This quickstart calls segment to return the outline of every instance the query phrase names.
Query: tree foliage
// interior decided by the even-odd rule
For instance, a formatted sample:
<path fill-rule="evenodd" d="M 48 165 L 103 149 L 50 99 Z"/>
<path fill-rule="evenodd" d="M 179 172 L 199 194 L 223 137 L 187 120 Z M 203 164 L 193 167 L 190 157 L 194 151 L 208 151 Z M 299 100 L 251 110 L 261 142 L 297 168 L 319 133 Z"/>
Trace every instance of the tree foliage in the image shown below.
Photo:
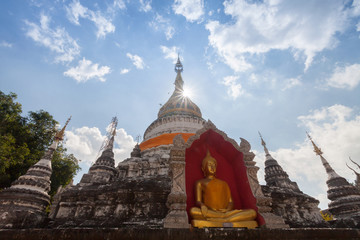
<path fill-rule="evenodd" d="M 0 91 L 0 189 L 10 186 L 12 182 L 22 175 L 25 174 L 28 168 L 40 160 L 48 146 L 50 145 L 56 132 L 58 122 L 47 112 L 42 110 L 35 112 L 30 111 L 26 117 L 21 116 L 22 112 L 21 104 L 15 101 L 17 96 L 14 92 L 7 95 Z M 54 193 L 60 185 L 65 185 L 70 182 L 73 177 L 80 168 L 79 168 L 77 159 L 71 154 L 67 154 L 65 148 L 60 144 L 54 155 L 52 162 L 53 166 L 53 173 L 51 178 L 52 182 L 51 187 L 51 193 Z"/>
<path fill-rule="evenodd" d="M 80 170 L 79 164 L 78 166 L 78 161 L 73 154 L 67 154 L 66 152 L 66 148 L 64 148 L 62 144 L 59 144 L 57 150 L 54 154 L 52 161 L 52 165 L 53 171 L 51 178 L 51 186 L 50 195 L 53 196 L 56 192 L 58 190 L 59 186 L 64 186 L 70 183 L 72 180 L 76 172 Z"/>

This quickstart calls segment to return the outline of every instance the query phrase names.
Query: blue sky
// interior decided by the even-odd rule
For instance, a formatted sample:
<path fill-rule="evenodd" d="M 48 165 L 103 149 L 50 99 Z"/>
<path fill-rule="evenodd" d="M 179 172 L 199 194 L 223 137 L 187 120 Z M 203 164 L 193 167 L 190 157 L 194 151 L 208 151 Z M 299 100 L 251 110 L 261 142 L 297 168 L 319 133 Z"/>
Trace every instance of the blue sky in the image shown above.
<path fill-rule="evenodd" d="M 76 182 L 95 160 L 111 119 L 115 114 L 119 120 L 115 151 L 117 163 L 127 158 L 135 143 L 136 136 L 141 135 L 156 117 L 161 104 L 166 102 L 174 88 L 173 83 L 175 79 L 174 62 L 179 52 L 184 66 L 183 78 L 186 86 L 192 93 L 191 98 L 200 108 L 205 119 L 209 119 L 221 130 L 237 141 L 241 137 L 248 140 L 257 156 L 255 160 L 260 169 L 258 176 L 263 184 L 264 152 L 257 132 L 261 132 L 273 157 L 277 159 L 292 180 L 298 183 L 302 191 L 319 199 L 321 208 L 326 208 L 326 175 L 319 158 L 313 152 L 305 133 L 309 132 L 335 170 L 353 183 L 355 176 L 346 166 L 350 157 L 360 164 L 360 1 L 310 1 L 287 1 L 279 0 L 257 1 L 193 1 L 100 0 L 96 1 L 72 0 L 44 1 L 40 0 L 18 1 L 2 0 L 0 4 L 0 90 L 6 93 L 16 92 L 25 112 L 43 109 L 50 112 L 62 124 L 72 115 L 66 138 L 66 147 L 80 159 L 83 170 L 77 177 Z"/>

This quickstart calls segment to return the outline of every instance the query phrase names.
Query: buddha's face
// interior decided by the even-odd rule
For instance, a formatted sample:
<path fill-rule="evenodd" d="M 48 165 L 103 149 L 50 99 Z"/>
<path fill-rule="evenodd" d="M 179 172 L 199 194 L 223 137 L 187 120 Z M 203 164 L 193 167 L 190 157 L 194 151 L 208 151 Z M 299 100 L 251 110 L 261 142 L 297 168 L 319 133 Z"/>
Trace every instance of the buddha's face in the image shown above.
<path fill-rule="evenodd" d="M 215 161 L 214 160 L 211 160 L 207 161 L 207 162 L 204 167 L 206 167 L 203 169 L 205 176 L 214 176 L 216 172 L 216 169 L 217 165 Z"/>

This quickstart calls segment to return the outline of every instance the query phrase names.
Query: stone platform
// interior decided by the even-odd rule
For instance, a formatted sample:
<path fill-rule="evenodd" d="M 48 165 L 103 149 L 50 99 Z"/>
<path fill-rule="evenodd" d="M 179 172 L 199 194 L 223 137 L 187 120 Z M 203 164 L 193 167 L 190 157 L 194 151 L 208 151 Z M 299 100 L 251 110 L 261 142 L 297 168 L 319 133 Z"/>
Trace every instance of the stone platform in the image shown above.
<path fill-rule="evenodd" d="M 0 239 L 13 240 L 36 240 L 40 239 L 55 240 L 99 240 L 106 239 L 110 240 L 114 239 L 131 240 L 157 240 L 161 239 L 168 240 L 206 240 L 211 239 L 215 240 L 226 239 L 259 239 L 263 240 L 268 239 L 316 239 L 324 239 L 328 240 L 333 239 L 360 239 L 360 229 L 319 229 L 315 228 L 293 229 L 231 229 L 227 228 L 207 229 L 152 229 L 139 227 L 137 228 L 81 228 L 47 229 L 24 229 L 0 230 Z"/>

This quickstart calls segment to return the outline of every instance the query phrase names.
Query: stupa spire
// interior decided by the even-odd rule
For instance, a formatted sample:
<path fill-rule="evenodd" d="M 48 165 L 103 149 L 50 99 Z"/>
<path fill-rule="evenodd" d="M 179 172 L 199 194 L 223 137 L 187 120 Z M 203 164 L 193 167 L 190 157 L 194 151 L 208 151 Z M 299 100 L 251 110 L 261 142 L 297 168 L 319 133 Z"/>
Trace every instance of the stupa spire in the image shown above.
<path fill-rule="evenodd" d="M 262 136 L 260 132 L 258 132 L 261 139 L 261 143 L 264 148 L 264 150 L 266 154 L 266 155 L 270 155 L 268 149 L 267 149 L 265 141 L 264 141 Z"/>
<path fill-rule="evenodd" d="M 178 53 L 177 63 L 176 61 L 175 68 L 175 72 L 177 73 L 181 73 L 183 70 L 183 66 L 180 60 L 179 54 Z"/>
<path fill-rule="evenodd" d="M 198 106 L 189 99 L 191 98 L 184 96 L 184 92 L 183 88 L 184 82 L 180 73 L 183 72 L 183 66 L 180 60 L 179 55 L 177 61 L 175 65 L 175 71 L 177 74 L 175 81 L 175 87 L 174 91 L 167 102 L 161 107 L 158 114 L 158 119 L 165 116 L 176 115 L 188 115 L 195 116 L 201 118 L 201 112 Z"/>
<path fill-rule="evenodd" d="M 54 152 L 57 148 L 59 142 L 62 141 L 65 133 L 65 130 L 67 126 L 71 119 L 71 115 L 67 120 L 65 124 L 62 129 L 55 134 L 53 143 L 51 145 L 46 153 L 45 153 L 43 158 L 50 159 L 50 169 L 51 167 L 51 160 Z M 42 161 L 40 159 L 40 161 L 38 163 Z"/>
<path fill-rule="evenodd" d="M 175 71 L 177 74 L 175 82 L 175 91 L 178 92 L 179 95 L 182 95 L 183 93 L 183 86 L 184 82 L 181 75 L 181 72 L 183 72 L 183 66 L 180 60 L 179 54 L 178 56 L 177 63 L 175 65 Z"/>
<path fill-rule="evenodd" d="M 265 176 L 266 186 L 262 187 L 263 192 L 269 196 L 271 196 L 273 201 L 271 207 L 273 212 L 283 217 L 286 223 L 287 223 L 292 227 L 298 227 L 297 223 L 306 226 L 322 226 L 323 220 L 319 212 L 320 210 L 318 207 L 319 201 L 312 197 L 302 192 L 296 182 L 292 181 L 285 170 L 280 165 L 270 154 L 265 142 L 260 132 L 259 133 L 262 145 L 266 154 L 265 161 Z"/>
<path fill-rule="evenodd" d="M 56 133 L 55 138 L 55 140 L 59 140 L 59 141 L 63 140 L 63 138 L 65 131 L 66 128 L 71 119 L 72 116 L 70 116 L 66 122 L 64 126 L 60 131 Z"/>
<path fill-rule="evenodd" d="M 291 189 L 292 191 L 301 192 L 298 187 L 296 182 L 292 182 L 289 177 L 288 175 L 278 163 L 270 154 L 266 146 L 266 144 L 260 132 L 259 133 L 261 140 L 261 144 L 263 145 L 265 153 L 266 153 L 265 168 L 265 179 L 267 186 L 280 187 L 287 189 Z"/>
<path fill-rule="evenodd" d="M 323 165 L 328 175 L 328 179 L 336 178 L 340 177 L 330 165 L 328 161 L 322 156 L 323 152 L 321 150 L 314 142 L 308 132 L 306 132 L 308 137 L 313 145 L 314 151 L 317 154 L 315 155 L 319 155 Z"/>
<path fill-rule="evenodd" d="M 163 104 L 159 110 L 157 117 L 146 130 L 143 136 L 143 141 L 139 146 L 141 151 L 163 145 L 168 145 L 173 144 L 173 138 L 178 134 L 183 134 L 184 139 L 188 139 L 190 135 L 195 134 L 197 130 L 201 129 L 205 121 L 202 117 L 200 109 L 185 93 L 183 88 L 184 82 L 181 74 L 183 71 L 183 65 L 181 62 L 179 54 L 175 66 L 176 77 L 174 83 L 175 87 L 169 99 Z M 137 146 L 134 153 L 134 156 L 140 156 Z"/>
<path fill-rule="evenodd" d="M 360 218 L 360 193 L 359 189 L 352 185 L 344 178 L 340 176 L 332 169 L 330 165 L 327 161 L 322 155 L 323 154 L 320 148 L 319 149 L 307 132 L 307 135 L 311 142 L 314 148 L 314 152 L 319 155 L 328 175 L 328 179 L 326 183 L 328 187 L 327 194 L 329 200 L 332 200 L 329 204 L 329 211 L 337 218 L 341 218 L 346 219 L 350 218 L 357 219 L 358 222 Z"/>
<path fill-rule="evenodd" d="M 314 151 L 316 154 L 321 156 L 323 153 L 319 147 L 315 144 L 308 132 L 306 132 L 306 133 L 314 148 Z"/>
<path fill-rule="evenodd" d="M 113 118 L 108 131 L 107 141 L 104 142 L 104 148 L 102 149 L 106 150 L 108 149 L 112 150 L 113 148 L 114 143 L 114 139 L 116 135 L 116 130 L 118 122 L 118 121 L 117 117 L 113 117 Z"/>
<path fill-rule="evenodd" d="M 2 223 L 4 222 L 11 223 L 12 227 L 16 227 L 20 228 L 25 224 L 28 226 L 37 226 L 43 222 L 46 215 L 45 210 L 50 201 L 50 197 L 48 193 L 50 190 L 50 178 L 52 174 L 52 166 L 51 161 L 58 144 L 63 138 L 66 126 L 67 126 L 71 118 L 70 117 L 62 129 L 55 135 L 53 143 L 51 145 L 40 160 L 35 164 L 29 168 L 27 172 L 12 183 L 11 187 L 3 190 L 0 194 L 0 215 L 7 216 L 3 219 L 0 219 L 0 228 L 2 228 Z M 16 208 L 16 213 L 12 212 Z"/>
<path fill-rule="evenodd" d="M 113 149 L 115 134 L 116 136 L 116 130 L 118 122 L 117 117 L 113 117 L 109 127 L 107 131 L 107 136 L 100 149 L 101 155 L 97 159 L 95 163 L 91 166 L 88 173 L 83 175 L 82 180 L 81 178 L 80 184 L 84 184 L 101 183 L 105 183 L 111 181 L 116 174 L 114 155 Z"/>
<path fill-rule="evenodd" d="M 29 169 L 26 174 L 22 176 L 12 184 L 11 188 L 16 188 L 29 189 L 36 190 L 45 194 L 50 191 L 50 179 L 52 172 L 52 166 L 51 161 L 54 153 L 57 148 L 58 144 L 63 138 L 66 127 L 71 119 L 71 116 L 67 121 L 63 128 L 58 132 L 56 134 L 53 142 L 49 148 L 38 162 L 31 167 Z M 29 178 L 34 183 L 29 185 Z M 41 182 L 43 184 L 38 184 Z"/>

